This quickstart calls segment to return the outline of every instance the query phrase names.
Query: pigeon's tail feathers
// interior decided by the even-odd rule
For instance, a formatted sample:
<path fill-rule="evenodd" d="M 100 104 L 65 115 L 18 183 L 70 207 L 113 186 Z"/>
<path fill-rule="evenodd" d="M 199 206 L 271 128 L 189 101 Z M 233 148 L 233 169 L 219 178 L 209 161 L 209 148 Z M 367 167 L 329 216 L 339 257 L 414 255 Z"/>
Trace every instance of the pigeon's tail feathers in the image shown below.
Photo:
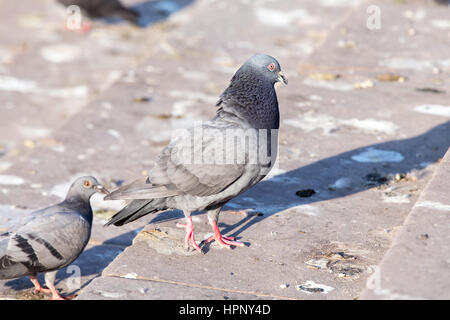
<path fill-rule="evenodd" d="M 0 257 L 6 256 L 8 244 L 9 242 L 9 238 L 11 234 L 8 232 L 0 234 Z M 0 265 L 0 270 L 1 268 L 1 263 Z"/>
<path fill-rule="evenodd" d="M 118 13 L 120 16 L 122 18 L 136 25 L 139 25 L 139 21 L 140 15 L 137 11 L 130 8 L 128 8 L 122 7 Z"/>
<path fill-rule="evenodd" d="M 14 270 L 16 266 L 19 266 L 19 263 L 15 261 L 11 260 L 11 258 L 7 255 L 5 255 L 0 257 L 0 279 L 8 279 L 16 277 L 18 273 L 18 275 L 23 274 L 23 272 L 17 272 L 17 270 Z M 20 266 L 23 268 L 22 264 Z"/>
<path fill-rule="evenodd" d="M 0 234 L 0 279 L 9 279 L 15 276 L 16 272 L 17 274 L 15 266 L 19 264 L 18 262 L 12 260 L 10 256 L 7 255 L 7 248 L 9 240 L 9 233 L 3 233 L 5 234 Z"/>
<path fill-rule="evenodd" d="M 121 226 L 125 224 L 136 220 L 141 217 L 151 213 L 154 213 L 168 209 L 167 208 L 165 199 L 154 199 L 150 200 L 134 200 L 125 207 L 120 211 L 115 214 L 105 225 L 106 226 L 113 224 L 116 226 Z"/>
<path fill-rule="evenodd" d="M 168 186 L 156 186 L 151 184 L 147 178 L 145 181 L 141 180 L 137 180 L 132 183 L 119 188 L 108 195 L 103 199 L 108 200 L 139 200 L 164 198 L 176 195 L 178 194 L 178 191 Z"/>

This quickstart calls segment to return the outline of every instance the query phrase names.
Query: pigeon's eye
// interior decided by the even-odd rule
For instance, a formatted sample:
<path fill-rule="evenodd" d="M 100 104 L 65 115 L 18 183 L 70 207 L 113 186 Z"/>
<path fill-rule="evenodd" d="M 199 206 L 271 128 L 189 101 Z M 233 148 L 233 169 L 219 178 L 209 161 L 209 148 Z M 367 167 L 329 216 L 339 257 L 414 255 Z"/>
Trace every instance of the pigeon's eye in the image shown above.
<path fill-rule="evenodd" d="M 271 71 L 272 71 L 276 68 L 275 67 L 274 63 L 272 63 L 268 65 L 267 68 Z"/>
<path fill-rule="evenodd" d="M 91 181 L 87 180 L 85 180 L 83 184 L 84 187 L 86 188 L 90 188 L 92 185 Z"/>

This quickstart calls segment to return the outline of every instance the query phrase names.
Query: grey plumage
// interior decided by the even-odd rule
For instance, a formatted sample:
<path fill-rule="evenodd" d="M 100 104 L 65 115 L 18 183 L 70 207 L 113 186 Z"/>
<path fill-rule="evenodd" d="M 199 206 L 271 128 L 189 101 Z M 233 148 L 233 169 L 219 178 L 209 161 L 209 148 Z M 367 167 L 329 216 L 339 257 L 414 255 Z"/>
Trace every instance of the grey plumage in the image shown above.
<path fill-rule="evenodd" d="M 130 8 L 125 7 L 117 0 L 58 0 L 58 2 L 67 7 L 71 5 L 75 5 L 79 6 L 83 13 L 89 17 L 94 19 L 101 18 L 108 18 L 119 17 L 124 19 L 137 25 L 140 16 L 138 12 Z"/>
<path fill-rule="evenodd" d="M 91 231 L 93 215 L 89 201 L 91 196 L 96 192 L 105 190 L 94 177 L 81 177 L 72 184 L 64 201 L 58 204 L 31 213 L 30 217 L 19 226 L 14 227 L 6 233 L 0 235 L 0 279 L 10 279 L 29 275 L 35 278 L 38 272 L 53 273 L 45 278 L 50 290 L 53 285 L 52 279 L 56 275 L 56 271 L 72 263 L 81 253 L 89 241 Z M 60 297 L 55 290 L 53 298 Z"/>
<path fill-rule="evenodd" d="M 228 201 L 251 187 L 264 178 L 275 161 L 277 144 L 276 131 L 279 127 L 279 109 L 274 84 L 279 81 L 287 83 L 286 78 L 282 75 L 279 63 L 271 56 L 259 54 L 248 59 L 232 78 L 230 84 L 222 94 L 217 103 L 217 114 L 213 119 L 187 131 L 175 138 L 160 154 L 146 181 L 138 181 L 120 188 L 104 199 L 134 199 L 131 203 L 115 215 L 107 224 L 122 225 L 147 214 L 175 208 L 183 210 L 188 220 L 192 211 L 207 210 L 209 220 L 216 233 L 218 216 L 223 205 Z M 250 161 L 254 155 L 258 153 L 265 149 L 271 161 L 265 163 Z M 226 142 L 229 133 L 238 139 L 230 145 Z M 240 157 L 241 161 L 227 158 L 230 154 Z M 262 139 L 258 133 L 265 131 L 267 139 Z M 245 141 L 245 135 L 257 138 Z M 193 238 L 193 229 L 191 229 L 193 245 L 198 249 Z M 222 243 L 220 237 L 220 232 L 215 239 Z"/>

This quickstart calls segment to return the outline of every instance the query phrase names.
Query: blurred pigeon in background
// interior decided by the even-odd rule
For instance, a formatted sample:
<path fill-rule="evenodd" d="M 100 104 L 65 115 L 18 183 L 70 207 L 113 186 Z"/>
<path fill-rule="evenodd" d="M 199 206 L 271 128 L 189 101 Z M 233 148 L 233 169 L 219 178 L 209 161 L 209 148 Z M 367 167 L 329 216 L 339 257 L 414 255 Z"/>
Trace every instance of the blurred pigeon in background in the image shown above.
<path fill-rule="evenodd" d="M 183 210 L 186 220 L 186 229 L 185 244 L 188 248 L 190 241 L 199 252 L 202 252 L 195 240 L 191 212 L 208 210 L 208 220 L 215 234 L 205 241 L 216 240 L 223 247 L 230 249 L 230 245 L 243 246 L 243 243 L 235 241 L 233 237 L 222 237 L 217 224 L 219 214 L 223 206 L 230 200 L 251 187 L 264 178 L 274 163 L 276 156 L 277 138 L 272 131 L 279 129 L 279 114 L 277 97 L 274 86 L 276 82 L 288 83 L 276 59 L 268 55 L 256 54 L 246 61 L 232 78 L 230 84 L 217 101 L 217 113 L 213 119 L 193 128 L 178 136 L 161 152 L 154 167 L 145 181 L 137 181 L 122 187 L 108 195 L 105 199 L 134 199 L 127 206 L 113 216 L 107 225 L 121 226 L 148 214 L 176 208 Z M 249 161 L 263 149 L 269 158 L 269 162 Z M 244 142 L 224 146 L 223 138 L 231 132 L 233 140 Z M 244 141 L 252 131 L 258 138 L 248 145 Z M 261 132 L 267 133 L 265 139 L 259 138 Z M 232 154 L 232 161 L 222 159 Z M 244 161 L 237 161 L 235 156 Z M 201 161 L 194 161 L 197 156 Z"/>
<path fill-rule="evenodd" d="M 115 18 L 119 17 L 128 21 L 136 25 L 139 25 L 139 19 L 140 15 L 137 11 L 130 8 L 125 7 L 117 0 L 56 0 L 60 3 L 66 7 L 73 5 L 79 6 L 83 14 L 92 19 L 107 18 Z"/>
<path fill-rule="evenodd" d="M 25 276 L 29 276 L 37 292 L 52 293 L 52 299 L 62 300 L 63 299 L 54 286 L 54 281 L 58 270 L 72 263 L 82 252 L 89 240 L 92 226 L 93 214 L 89 200 L 94 193 L 98 192 L 109 193 L 94 177 L 80 177 L 72 184 L 64 201 L 56 205 L 33 212 L 20 226 L 14 227 L 9 231 L 0 235 L 0 279 L 11 279 Z M 37 279 L 37 273 L 45 272 L 45 281 L 48 289 L 42 288 Z"/>

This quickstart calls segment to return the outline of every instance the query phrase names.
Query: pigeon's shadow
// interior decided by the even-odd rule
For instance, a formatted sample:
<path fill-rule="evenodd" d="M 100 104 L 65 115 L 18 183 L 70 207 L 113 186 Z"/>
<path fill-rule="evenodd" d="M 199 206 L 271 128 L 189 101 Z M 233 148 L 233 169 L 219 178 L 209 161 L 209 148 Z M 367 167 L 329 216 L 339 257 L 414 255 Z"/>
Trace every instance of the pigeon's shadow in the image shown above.
<path fill-rule="evenodd" d="M 347 151 L 312 163 L 273 177 L 268 177 L 241 195 L 233 199 L 225 206 L 223 210 L 238 210 L 251 209 L 263 215 L 249 215 L 237 223 L 232 225 L 220 224 L 223 233 L 229 235 L 236 236 L 254 224 L 284 210 L 297 206 L 344 197 L 364 191 L 386 182 L 385 177 L 389 174 L 401 173 L 406 174 L 414 170 L 420 175 L 423 169 L 442 158 L 450 146 L 450 120 L 420 135 L 411 138 L 378 143 Z M 391 156 L 400 154 L 404 159 L 398 162 L 383 161 L 379 162 L 361 162 L 351 158 L 369 150 L 376 153 L 377 150 L 392 151 L 384 155 Z M 157 222 L 182 218 L 183 214 L 179 211 L 169 211 L 158 215 L 150 222 Z M 311 189 L 316 192 L 308 197 L 301 197 L 297 195 L 297 191 Z M 336 181 L 341 181 L 336 186 Z"/>
<path fill-rule="evenodd" d="M 137 233 L 141 228 L 127 232 L 105 241 L 101 244 L 97 245 L 85 250 L 73 263 L 66 267 L 59 270 L 55 282 L 56 288 L 60 288 L 60 285 L 64 283 L 63 290 L 63 295 L 72 295 L 78 293 L 78 291 L 88 285 L 96 276 L 100 276 L 103 270 L 128 246 L 132 244 L 132 241 Z M 5 285 L 17 291 L 34 287 L 28 277 L 22 277 L 6 282 Z M 41 285 L 45 285 L 44 274 L 40 272 L 38 279 Z M 91 276 L 89 280 L 85 282 L 81 281 L 79 277 L 85 276 Z"/>
<path fill-rule="evenodd" d="M 192 4 L 194 0 L 154 0 L 150 1 L 145 1 L 129 7 L 139 13 L 138 26 L 144 28 L 156 23 L 161 22 L 167 19 L 174 13 Z M 105 23 L 113 24 L 122 23 L 123 19 L 113 17 L 115 18 L 106 18 L 102 19 Z"/>

